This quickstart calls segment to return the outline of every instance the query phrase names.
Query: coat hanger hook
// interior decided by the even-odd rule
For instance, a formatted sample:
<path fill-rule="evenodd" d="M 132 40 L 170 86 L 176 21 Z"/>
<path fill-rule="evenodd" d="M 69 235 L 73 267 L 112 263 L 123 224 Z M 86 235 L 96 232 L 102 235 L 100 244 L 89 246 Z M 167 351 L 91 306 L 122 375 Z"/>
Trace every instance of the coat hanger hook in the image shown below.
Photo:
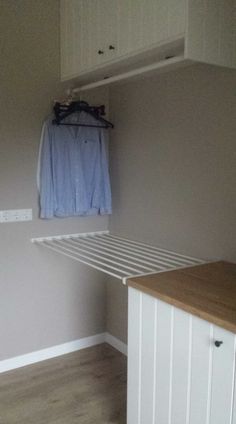
<path fill-rule="evenodd" d="M 74 93 L 74 89 L 72 88 L 68 88 L 66 91 L 68 99 L 70 99 L 70 101 L 75 101 L 73 100 L 81 102 L 83 101 L 83 97 L 81 91 L 77 92 L 79 93 Z"/>

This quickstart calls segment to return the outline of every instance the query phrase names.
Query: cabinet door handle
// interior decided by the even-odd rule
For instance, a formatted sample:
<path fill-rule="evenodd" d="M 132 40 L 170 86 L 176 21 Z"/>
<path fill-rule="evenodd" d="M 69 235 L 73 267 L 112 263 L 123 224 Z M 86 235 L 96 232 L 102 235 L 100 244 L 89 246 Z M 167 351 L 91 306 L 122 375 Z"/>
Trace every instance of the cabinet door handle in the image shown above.
<path fill-rule="evenodd" d="M 214 344 L 215 344 L 216 347 L 220 347 L 223 343 L 223 341 L 220 341 L 216 340 Z"/>
<path fill-rule="evenodd" d="M 100 55 L 104 54 L 104 51 L 100 50 L 98 50 L 98 54 Z"/>
<path fill-rule="evenodd" d="M 111 45 L 109 45 L 109 50 L 115 50 L 115 46 Z"/>

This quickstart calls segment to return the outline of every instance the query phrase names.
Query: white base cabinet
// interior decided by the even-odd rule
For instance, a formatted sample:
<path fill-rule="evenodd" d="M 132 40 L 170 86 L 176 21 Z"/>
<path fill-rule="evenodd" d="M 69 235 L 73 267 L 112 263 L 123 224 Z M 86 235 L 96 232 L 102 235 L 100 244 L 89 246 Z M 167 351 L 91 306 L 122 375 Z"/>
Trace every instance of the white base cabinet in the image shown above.
<path fill-rule="evenodd" d="M 234 334 L 133 288 L 129 287 L 128 345 L 128 399 L 127 424 L 236 424 L 236 409 L 234 405 L 235 365 L 235 346 L 236 338 Z M 218 348 L 214 343 L 218 341 L 223 342 Z"/>

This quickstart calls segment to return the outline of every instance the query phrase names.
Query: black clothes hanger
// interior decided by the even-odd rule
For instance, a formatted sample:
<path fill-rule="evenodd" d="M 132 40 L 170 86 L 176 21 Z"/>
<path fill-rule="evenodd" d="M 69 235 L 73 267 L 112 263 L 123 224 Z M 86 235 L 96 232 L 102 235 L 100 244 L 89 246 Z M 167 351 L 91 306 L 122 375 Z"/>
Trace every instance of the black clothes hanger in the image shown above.
<path fill-rule="evenodd" d="M 62 104 L 58 102 L 55 103 L 54 108 L 55 118 L 52 122 L 57 125 L 78 126 L 88 127 L 101 128 L 114 128 L 113 124 L 100 116 L 105 114 L 105 105 L 97 106 L 90 106 L 87 102 L 83 101 L 73 101 L 68 104 Z M 64 119 L 69 116 L 76 112 L 85 112 L 87 113 L 101 123 L 101 125 L 91 124 L 86 124 L 63 122 Z"/>

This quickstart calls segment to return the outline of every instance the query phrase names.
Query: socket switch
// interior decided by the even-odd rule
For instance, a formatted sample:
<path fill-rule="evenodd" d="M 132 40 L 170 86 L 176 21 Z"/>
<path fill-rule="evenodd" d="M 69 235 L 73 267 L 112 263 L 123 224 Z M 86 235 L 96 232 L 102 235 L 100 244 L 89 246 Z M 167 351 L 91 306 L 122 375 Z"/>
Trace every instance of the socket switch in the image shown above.
<path fill-rule="evenodd" d="M 18 209 L 20 210 L 15 209 L 13 210 L 4 210 L 0 211 L 0 223 L 18 222 L 31 221 L 32 219 L 32 209 Z"/>

